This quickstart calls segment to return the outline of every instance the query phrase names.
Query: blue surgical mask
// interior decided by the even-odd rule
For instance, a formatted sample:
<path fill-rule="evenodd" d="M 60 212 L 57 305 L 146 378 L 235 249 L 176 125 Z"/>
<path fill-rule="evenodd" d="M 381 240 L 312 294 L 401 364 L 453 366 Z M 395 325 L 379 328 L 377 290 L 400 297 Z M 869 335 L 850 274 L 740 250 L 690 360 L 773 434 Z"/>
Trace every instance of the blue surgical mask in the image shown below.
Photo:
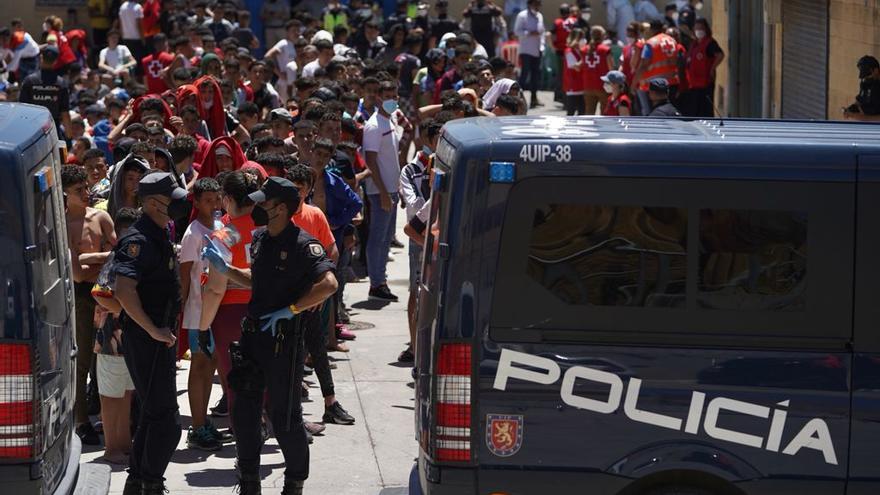
<path fill-rule="evenodd" d="M 398 100 L 384 100 L 382 103 L 382 108 L 385 112 L 389 114 L 393 114 L 398 108 Z"/>
<path fill-rule="evenodd" d="M 451 48 L 448 48 L 446 51 L 447 58 L 450 60 L 454 58 L 455 54 L 455 50 Z"/>
<path fill-rule="evenodd" d="M 431 155 L 433 152 L 431 148 L 427 145 L 423 145 L 422 152 L 426 155 Z"/>

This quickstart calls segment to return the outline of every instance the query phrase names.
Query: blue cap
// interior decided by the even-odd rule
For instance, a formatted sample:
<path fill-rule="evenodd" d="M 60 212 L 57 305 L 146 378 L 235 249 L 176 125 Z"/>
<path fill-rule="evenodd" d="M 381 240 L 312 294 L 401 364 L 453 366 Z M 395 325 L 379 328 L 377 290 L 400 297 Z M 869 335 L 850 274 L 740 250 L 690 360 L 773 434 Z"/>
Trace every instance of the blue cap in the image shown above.
<path fill-rule="evenodd" d="M 623 72 L 616 70 L 612 70 L 605 75 L 600 78 L 604 82 L 616 84 L 621 84 L 621 85 L 626 83 L 626 77 Z"/>
<path fill-rule="evenodd" d="M 659 92 L 668 92 L 669 88 L 669 84 L 666 78 L 660 77 L 649 79 L 649 90 Z"/>

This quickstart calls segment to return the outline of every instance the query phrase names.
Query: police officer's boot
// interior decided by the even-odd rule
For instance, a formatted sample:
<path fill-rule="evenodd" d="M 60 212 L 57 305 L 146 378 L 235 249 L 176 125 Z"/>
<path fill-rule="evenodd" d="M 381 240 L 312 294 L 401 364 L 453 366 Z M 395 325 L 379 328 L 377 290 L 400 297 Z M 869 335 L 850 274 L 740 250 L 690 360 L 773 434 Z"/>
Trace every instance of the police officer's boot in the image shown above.
<path fill-rule="evenodd" d="M 280 495 L 302 495 L 304 485 L 304 481 L 300 480 L 291 480 L 285 479 L 284 487 Z"/>
<path fill-rule="evenodd" d="M 142 480 L 129 476 L 126 480 L 122 494 L 125 495 L 141 495 L 142 492 L 141 481 Z"/>
<path fill-rule="evenodd" d="M 141 494 L 144 495 L 164 495 L 166 492 L 165 487 L 163 482 L 149 481 L 143 481 Z"/>
<path fill-rule="evenodd" d="M 239 475 L 239 491 L 240 495 L 261 495 L 261 480 L 259 474 L 245 474 L 243 473 Z"/>

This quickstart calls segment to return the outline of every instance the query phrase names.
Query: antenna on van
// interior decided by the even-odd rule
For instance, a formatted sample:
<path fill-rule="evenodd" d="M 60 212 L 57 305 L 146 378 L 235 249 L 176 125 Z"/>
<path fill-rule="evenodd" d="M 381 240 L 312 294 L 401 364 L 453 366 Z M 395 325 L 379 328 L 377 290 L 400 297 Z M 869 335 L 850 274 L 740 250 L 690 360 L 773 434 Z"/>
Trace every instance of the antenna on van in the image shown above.
<path fill-rule="evenodd" d="M 715 112 L 719 117 L 719 126 L 723 128 L 724 124 L 723 116 L 721 113 L 715 105 L 713 99 L 708 95 L 704 96 L 710 103 L 710 104 Z"/>

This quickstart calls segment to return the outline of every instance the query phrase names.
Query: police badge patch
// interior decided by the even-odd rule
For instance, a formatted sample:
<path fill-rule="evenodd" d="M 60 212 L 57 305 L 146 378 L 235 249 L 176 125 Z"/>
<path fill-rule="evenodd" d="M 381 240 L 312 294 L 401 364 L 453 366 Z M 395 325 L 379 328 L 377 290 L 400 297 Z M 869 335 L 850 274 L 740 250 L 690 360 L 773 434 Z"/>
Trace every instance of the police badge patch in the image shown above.
<path fill-rule="evenodd" d="M 126 252 L 129 257 L 133 259 L 138 257 L 140 252 L 140 245 L 135 243 L 132 243 L 127 246 L 127 248 Z"/>
<path fill-rule="evenodd" d="M 324 250 L 323 249 L 320 245 L 316 244 L 309 244 L 309 248 L 311 255 L 316 256 L 320 256 L 324 254 Z"/>
<path fill-rule="evenodd" d="M 506 415 L 488 414 L 486 428 L 486 443 L 489 450 L 492 454 L 501 457 L 509 457 L 517 453 L 521 448 L 523 437 L 523 415 Z"/>

